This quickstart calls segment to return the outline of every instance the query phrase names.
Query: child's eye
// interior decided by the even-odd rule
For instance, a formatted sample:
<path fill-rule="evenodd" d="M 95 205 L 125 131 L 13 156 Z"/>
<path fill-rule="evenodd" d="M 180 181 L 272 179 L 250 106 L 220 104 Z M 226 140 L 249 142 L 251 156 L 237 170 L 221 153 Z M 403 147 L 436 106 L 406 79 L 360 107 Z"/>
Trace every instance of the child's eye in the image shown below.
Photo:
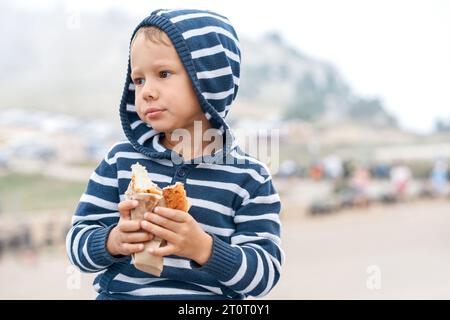
<path fill-rule="evenodd" d="M 133 78 L 133 83 L 138 86 L 141 85 L 143 85 L 145 81 L 143 78 L 135 78 L 134 80 Z"/>
<path fill-rule="evenodd" d="M 170 76 L 171 74 L 171 72 L 166 70 L 165 71 L 161 71 L 159 74 L 160 78 L 166 78 Z"/>

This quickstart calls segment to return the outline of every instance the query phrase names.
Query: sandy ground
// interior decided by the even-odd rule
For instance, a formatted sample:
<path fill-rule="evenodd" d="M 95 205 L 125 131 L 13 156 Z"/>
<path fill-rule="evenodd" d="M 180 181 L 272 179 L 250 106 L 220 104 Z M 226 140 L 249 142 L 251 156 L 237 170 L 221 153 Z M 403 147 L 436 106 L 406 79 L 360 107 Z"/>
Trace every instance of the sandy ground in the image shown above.
<path fill-rule="evenodd" d="M 282 243 L 286 256 L 282 277 L 279 283 L 265 298 L 270 299 L 450 299 L 450 200 L 429 200 L 397 204 L 388 206 L 377 205 L 367 209 L 350 210 L 317 217 L 311 217 L 290 211 L 290 215 L 282 217 L 283 226 Z M 91 287 L 93 274 L 81 274 L 74 270 L 66 259 L 63 247 L 39 255 L 25 254 L 18 256 L 6 255 L 0 261 L 0 299 L 94 299 L 95 293 Z"/>
<path fill-rule="evenodd" d="M 271 299 L 450 299 L 450 277 L 448 271 L 450 267 L 450 203 L 447 199 L 433 202 L 427 201 L 398 204 L 390 206 L 374 206 L 367 210 L 359 209 L 308 219 L 287 219 L 283 225 L 282 242 L 287 255 L 281 280 L 267 297 Z M 377 278 L 377 285 L 373 285 Z"/>

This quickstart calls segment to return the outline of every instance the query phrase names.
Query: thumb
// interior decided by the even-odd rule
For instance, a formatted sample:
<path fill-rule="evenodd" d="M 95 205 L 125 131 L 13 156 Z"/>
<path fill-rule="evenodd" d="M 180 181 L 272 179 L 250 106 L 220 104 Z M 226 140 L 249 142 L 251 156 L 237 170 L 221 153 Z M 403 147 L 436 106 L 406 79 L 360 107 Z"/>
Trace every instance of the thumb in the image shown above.
<path fill-rule="evenodd" d="M 131 213 L 130 211 L 138 206 L 138 201 L 136 200 L 126 200 L 119 203 L 118 207 L 120 214 L 121 218 L 128 220 L 131 220 Z"/>

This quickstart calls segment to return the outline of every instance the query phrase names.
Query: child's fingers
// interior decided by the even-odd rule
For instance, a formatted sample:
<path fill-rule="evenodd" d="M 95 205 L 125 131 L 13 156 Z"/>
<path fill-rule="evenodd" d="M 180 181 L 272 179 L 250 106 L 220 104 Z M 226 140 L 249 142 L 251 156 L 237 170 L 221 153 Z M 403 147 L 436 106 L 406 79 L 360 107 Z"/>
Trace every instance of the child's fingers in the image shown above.
<path fill-rule="evenodd" d="M 167 241 L 167 242 L 176 243 L 178 239 L 178 238 L 177 234 L 171 231 L 157 225 L 149 222 L 145 220 L 144 219 L 141 223 L 141 225 L 142 229 L 148 232 L 153 234 L 155 236 L 163 239 Z"/>
<path fill-rule="evenodd" d="M 120 230 L 123 232 L 132 232 L 139 231 L 141 227 L 140 225 L 140 221 L 134 220 L 135 221 L 129 220 L 124 220 L 120 222 Z"/>
<path fill-rule="evenodd" d="M 180 223 L 168 219 L 160 215 L 152 213 L 147 212 L 144 217 L 146 220 L 158 225 L 164 228 L 175 232 L 179 229 Z"/>
<path fill-rule="evenodd" d="M 141 243 L 137 244 L 123 243 L 122 246 L 122 253 L 125 255 L 127 255 L 143 251 L 144 249 L 144 245 Z"/>
<path fill-rule="evenodd" d="M 126 200 L 121 202 L 120 202 L 118 206 L 118 209 L 122 218 L 128 220 L 132 219 L 131 218 L 131 213 L 130 211 L 138 206 L 138 201 L 136 200 Z"/>
<path fill-rule="evenodd" d="M 157 214 L 168 219 L 178 222 L 186 222 L 189 216 L 189 214 L 180 210 L 177 210 L 169 208 L 163 207 L 157 207 L 152 211 Z"/>
<path fill-rule="evenodd" d="M 148 233 L 149 232 L 131 232 L 133 233 L 128 233 L 123 237 L 123 241 L 127 243 L 140 243 L 144 242 L 149 241 L 152 239 L 153 239 L 153 235 Z"/>
<path fill-rule="evenodd" d="M 158 256 L 164 256 L 171 255 L 176 253 L 176 250 L 174 246 L 170 244 L 166 245 L 167 246 L 157 248 L 149 249 L 148 252 L 153 255 Z"/>

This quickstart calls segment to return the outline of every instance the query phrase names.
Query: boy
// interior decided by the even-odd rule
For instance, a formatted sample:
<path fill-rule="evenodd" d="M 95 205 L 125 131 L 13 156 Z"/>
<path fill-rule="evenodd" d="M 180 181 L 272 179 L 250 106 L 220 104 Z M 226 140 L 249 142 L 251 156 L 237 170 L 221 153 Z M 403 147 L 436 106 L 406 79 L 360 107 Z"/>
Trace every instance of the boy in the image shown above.
<path fill-rule="evenodd" d="M 97 299 L 242 299 L 248 296 L 265 296 L 279 280 L 283 254 L 280 244 L 279 198 L 272 184 L 271 177 L 263 164 L 243 153 L 234 140 L 224 119 L 238 91 L 240 63 L 239 43 L 235 31 L 226 18 L 213 12 L 194 10 L 156 10 L 139 24 L 132 35 L 128 72 L 120 106 L 121 121 L 127 140 L 114 145 L 92 175 L 73 218 L 73 225 L 67 236 L 67 251 L 71 262 L 86 272 L 101 272 L 94 281 L 94 287 L 99 294 Z M 130 221 L 130 212 L 138 203 L 123 200 L 131 175 L 130 166 L 137 162 L 145 166 L 151 179 L 161 187 L 180 182 L 184 184 L 191 207 L 188 212 L 164 208 L 158 208 L 146 214 L 143 221 Z M 150 240 L 155 236 L 165 239 L 168 245 L 150 253 L 164 257 L 164 268 L 159 278 L 138 270 L 132 265 L 130 255 L 143 250 L 143 242 Z"/>

